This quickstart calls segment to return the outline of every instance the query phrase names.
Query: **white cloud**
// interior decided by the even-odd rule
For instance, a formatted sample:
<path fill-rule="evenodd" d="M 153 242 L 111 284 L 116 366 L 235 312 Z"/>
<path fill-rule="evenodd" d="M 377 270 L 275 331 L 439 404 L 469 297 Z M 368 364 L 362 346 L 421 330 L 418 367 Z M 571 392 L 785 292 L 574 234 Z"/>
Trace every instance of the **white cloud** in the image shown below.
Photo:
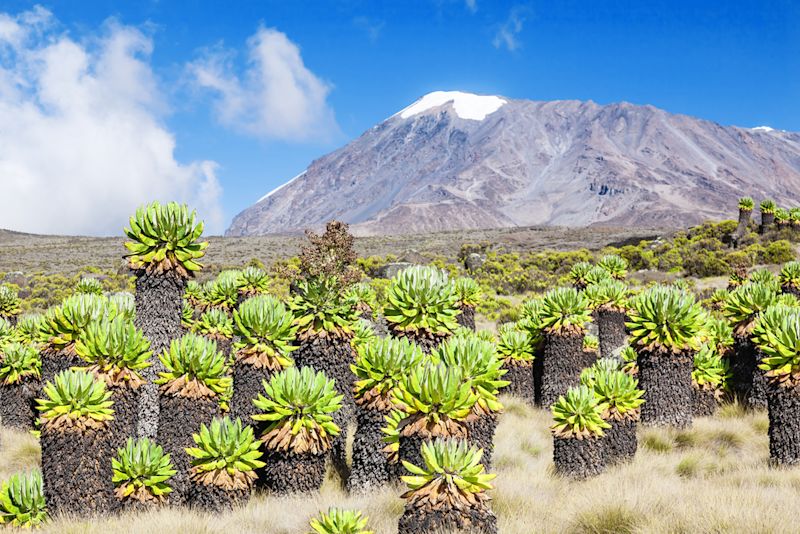
<path fill-rule="evenodd" d="M 47 10 L 38 7 L 18 15 L 0 14 L 0 125 L 0 199 L 0 227 L 39 233 L 119 235 L 137 206 L 155 199 L 190 203 L 206 221 L 209 232 L 221 232 L 223 220 L 219 203 L 220 187 L 215 176 L 216 164 L 207 160 L 182 164 L 174 158 L 175 138 L 160 121 L 166 107 L 149 63 L 153 42 L 139 30 L 111 21 L 83 43 L 70 38 Z"/>
<path fill-rule="evenodd" d="M 220 47 L 206 51 L 200 59 L 189 65 L 189 72 L 198 85 L 215 93 L 215 109 L 219 122 L 237 131 L 262 138 L 295 141 L 327 140 L 339 133 L 333 110 L 326 102 L 331 86 L 320 79 L 305 66 L 298 47 L 285 34 L 274 29 L 260 28 L 248 41 L 248 64 L 241 79 L 235 72 L 235 55 Z"/>
<path fill-rule="evenodd" d="M 500 48 L 505 47 L 510 51 L 514 51 L 520 48 L 518 37 L 522 30 L 528 14 L 529 10 L 526 6 L 514 6 L 511 10 L 508 17 L 505 22 L 498 27 L 492 42 L 495 48 Z"/>

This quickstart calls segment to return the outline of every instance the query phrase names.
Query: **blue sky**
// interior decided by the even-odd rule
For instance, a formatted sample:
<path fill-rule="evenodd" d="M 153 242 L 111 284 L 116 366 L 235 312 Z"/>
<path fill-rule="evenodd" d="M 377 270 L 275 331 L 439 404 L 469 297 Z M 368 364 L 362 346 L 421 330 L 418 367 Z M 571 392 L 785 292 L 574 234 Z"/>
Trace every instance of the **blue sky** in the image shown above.
<path fill-rule="evenodd" d="M 285 1 L 185 2 L 173 0 L 130 2 L 92 1 L 38 2 L 6 0 L 0 8 L 0 61 L 9 84 L 5 91 L 0 70 L 0 121 L 22 125 L 6 132 L 21 148 L 5 154 L 0 131 L 0 172 L 17 178 L 0 178 L 0 192 L 20 198 L 19 211 L 0 215 L 0 226 L 27 231 L 114 234 L 139 199 L 170 196 L 196 202 L 215 232 L 223 231 L 232 217 L 268 191 L 303 170 L 313 159 L 333 150 L 431 90 L 460 90 L 539 100 L 572 99 L 647 104 L 728 124 L 800 130 L 800 3 L 787 1 L 761 2 L 606 1 L 510 2 L 479 0 L 345 1 Z M 23 199 L 41 199 L 44 190 L 75 206 L 76 217 L 68 224 L 32 210 Z M 38 155 L 65 146 L 49 167 L 32 154 L 27 160 L 18 154 L 40 143 Z M 74 82 L 76 98 L 54 96 L 64 85 L 59 75 Z M 65 184 L 83 183 L 88 196 L 71 195 Z M 44 52 L 55 57 L 42 74 L 35 68 Z M 3 116 L 4 97 L 14 112 Z M 37 110 L 29 122 L 28 105 Z M 83 55 L 84 63 L 67 59 Z M 139 186 L 121 187 L 133 180 Z"/>

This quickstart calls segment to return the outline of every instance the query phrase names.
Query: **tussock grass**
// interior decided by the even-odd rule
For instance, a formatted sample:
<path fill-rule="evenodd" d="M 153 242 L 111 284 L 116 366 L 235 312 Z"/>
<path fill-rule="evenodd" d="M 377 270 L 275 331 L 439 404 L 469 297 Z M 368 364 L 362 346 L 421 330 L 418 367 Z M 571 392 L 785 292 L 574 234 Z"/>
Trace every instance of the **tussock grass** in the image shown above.
<path fill-rule="evenodd" d="M 717 417 L 696 419 L 693 428 L 679 431 L 648 428 L 639 430 L 640 448 L 633 463 L 611 468 L 595 479 L 578 483 L 552 475 L 552 439 L 549 432 L 550 414 L 529 407 L 517 399 L 504 398 L 507 408 L 500 421 L 496 440 L 495 461 L 496 478 L 492 504 L 502 534 L 559 533 L 641 533 L 718 532 L 749 533 L 797 531 L 794 503 L 800 490 L 800 469 L 777 469 L 769 468 L 765 413 L 748 413 L 737 407 L 724 407 Z M 180 533 L 295 534 L 308 532 L 308 519 L 331 505 L 362 509 L 368 516 L 376 533 L 396 533 L 396 523 L 403 510 L 402 487 L 389 487 L 360 496 L 348 496 L 330 475 L 319 495 L 304 497 L 277 497 L 258 495 L 245 507 L 231 513 L 212 515 L 184 509 L 169 509 L 133 516 L 128 515 L 91 521 L 57 518 L 47 526 L 46 532 L 87 533 Z M 33 467 L 38 461 L 38 447 L 32 435 L 2 429 L 0 433 L 0 472 L 4 477 L 14 471 Z"/>

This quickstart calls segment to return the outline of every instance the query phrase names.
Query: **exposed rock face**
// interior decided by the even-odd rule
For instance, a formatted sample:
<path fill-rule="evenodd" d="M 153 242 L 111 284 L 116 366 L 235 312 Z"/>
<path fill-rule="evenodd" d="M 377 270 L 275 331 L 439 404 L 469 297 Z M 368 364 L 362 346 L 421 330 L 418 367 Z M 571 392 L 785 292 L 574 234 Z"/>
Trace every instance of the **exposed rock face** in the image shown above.
<path fill-rule="evenodd" d="M 236 236 L 299 231 L 336 219 L 348 222 L 355 234 L 367 235 L 428 232 L 455 229 L 547 225 L 582 226 L 597 224 L 651 226 L 683 226 L 710 218 L 735 218 L 738 198 L 745 194 L 758 198 L 772 197 L 780 204 L 795 204 L 800 190 L 800 133 L 758 128 L 725 127 L 712 122 L 627 103 L 600 105 L 593 102 L 567 101 L 542 102 L 506 99 L 497 109 L 492 100 L 477 120 L 459 110 L 458 99 L 429 107 L 415 104 L 372 128 L 346 146 L 313 162 L 306 171 L 236 216 L 226 235 Z"/>

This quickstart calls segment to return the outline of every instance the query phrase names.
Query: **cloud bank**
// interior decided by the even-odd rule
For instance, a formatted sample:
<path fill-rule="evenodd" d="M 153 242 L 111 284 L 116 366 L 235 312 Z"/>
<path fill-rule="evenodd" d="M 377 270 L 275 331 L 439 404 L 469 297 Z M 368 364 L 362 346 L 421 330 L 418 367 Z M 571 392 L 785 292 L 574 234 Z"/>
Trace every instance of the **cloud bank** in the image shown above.
<path fill-rule="evenodd" d="M 218 120 L 224 125 L 236 131 L 261 138 L 291 141 L 327 141 L 340 133 L 332 109 L 326 101 L 332 86 L 319 78 L 305 66 L 299 48 L 283 33 L 274 29 L 261 28 L 247 42 L 248 62 L 241 77 L 236 74 L 234 53 L 221 47 L 205 51 L 200 58 L 189 66 L 189 73 L 196 84 L 214 93 L 214 107 Z"/>
<path fill-rule="evenodd" d="M 208 232 L 222 232 L 223 217 L 219 202 L 221 190 L 215 175 L 216 163 L 209 161 L 179 162 L 174 158 L 175 138 L 161 122 L 167 108 L 149 63 L 153 41 L 137 29 L 110 21 L 83 42 L 69 37 L 49 11 L 39 7 L 19 14 L 0 13 L 0 188 L 0 227 L 36 233 L 119 235 L 137 206 L 155 199 L 188 202 L 206 221 Z"/>

